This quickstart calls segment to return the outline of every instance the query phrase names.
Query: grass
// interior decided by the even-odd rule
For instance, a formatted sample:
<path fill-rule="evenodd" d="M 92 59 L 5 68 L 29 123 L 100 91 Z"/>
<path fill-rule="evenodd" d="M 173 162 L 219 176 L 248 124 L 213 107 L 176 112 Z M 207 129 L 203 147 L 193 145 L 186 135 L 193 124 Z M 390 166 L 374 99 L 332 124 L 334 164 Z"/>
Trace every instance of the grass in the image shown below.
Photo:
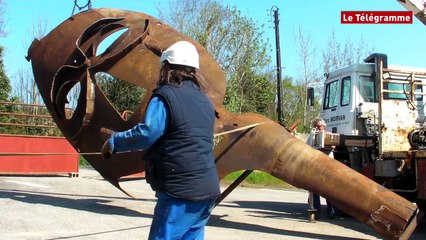
<path fill-rule="evenodd" d="M 79 162 L 79 166 L 89 166 L 90 165 L 88 161 L 84 159 L 85 158 L 81 155 L 80 154 Z"/>
<path fill-rule="evenodd" d="M 253 171 L 240 185 L 240 186 L 245 187 L 257 187 L 262 188 L 283 189 L 287 189 L 294 188 L 293 186 L 287 183 L 282 180 L 275 177 L 267 173 L 262 172 L 258 171 Z M 224 178 L 222 179 L 221 184 L 224 185 L 229 185 L 237 179 L 244 171 L 241 171 L 243 170 L 231 173 Z"/>

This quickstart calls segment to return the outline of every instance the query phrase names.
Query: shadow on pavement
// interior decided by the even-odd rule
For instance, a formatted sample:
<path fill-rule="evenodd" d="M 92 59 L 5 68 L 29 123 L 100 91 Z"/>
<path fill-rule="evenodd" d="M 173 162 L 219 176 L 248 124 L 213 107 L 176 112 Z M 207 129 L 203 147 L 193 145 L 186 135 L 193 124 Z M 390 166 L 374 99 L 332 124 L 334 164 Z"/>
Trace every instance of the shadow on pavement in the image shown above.
<path fill-rule="evenodd" d="M 47 192 L 31 191 L 7 189 L 0 189 L 0 198 L 6 198 L 32 204 L 42 204 L 56 207 L 72 209 L 100 214 L 133 217 L 153 218 L 152 214 L 146 214 L 124 207 L 114 206 L 107 203 L 117 199 L 124 199 L 132 201 L 136 204 L 140 201 L 156 201 L 152 199 L 137 199 L 114 197 L 110 197 L 91 195 L 82 195 Z M 283 219 L 292 219 L 299 222 L 307 221 L 307 204 L 297 203 L 262 201 L 236 201 L 230 202 L 224 201 L 217 207 L 222 208 L 242 208 L 246 209 L 246 213 L 252 217 Z M 343 240 L 344 239 L 351 239 L 355 240 L 361 238 L 353 238 L 333 236 L 329 235 L 276 228 L 261 225 L 261 220 L 259 224 L 245 223 L 242 218 L 239 222 L 230 221 L 223 218 L 225 216 L 215 215 L 213 210 L 213 214 L 207 226 L 236 229 L 245 231 L 260 232 L 280 235 L 285 236 L 292 236 L 301 238 Z M 366 225 L 350 217 L 339 217 L 331 220 L 322 217 L 319 221 L 327 222 L 370 235 L 380 237 Z M 410 239 L 415 240 L 426 239 L 426 221 L 423 219 Z"/>
<path fill-rule="evenodd" d="M 10 190 L 0 189 L 0 198 L 7 198 L 27 203 L 34 204 L 43 204 L 57 207 L 66 208 L 90 212 L 101 214 L 112 215 L 118 215 L 132 217 L 143 217 L 152 218 L 152 215 L 146 214 L 141 213 L 127 208 L 110 205 L 107 204 L 110 202 L 108 199 L 109 198 L 84 195 L 66 194 L 62 194 L 46 192 L 37 192 L 17 190 Z M 70 199 L 73 197 L 79 197 L 80 199 Z M 143 199 L 135 199 L 136 202 Z M 151 200 L 144 200 L 147 201 L 153 201 Z M 85 199 L 81 199 L 82 197 Z"/>
<path fill-rule="evenodd" d="M 275 234 L 285 236 L 290 236 L 297 237 L 314 239 L 335 240 L 357 240 L 357 239 L 361 240 L 363 238 L 357 238 L 339 237 L 322 234 L 313 233 L 281 229 L 275 228 L 254 224 L 239 222 L 235 222 L 222 219 L 223 216 L 218 216 L 213 214 L 210 219 L 208 226 L 231 228 L 246 231 L 260 232 L 264 233 Z"/>
<path fill-rule="evenodd" d="M 307 216 L 307 204 L 282 202 L 264 201 L 232 201 L 233 204 L 227 204 L 225 200 L 217 207 L 225 207 L 251 209 L 246 211 L 251 217 L 285 219 L 293 219 L 296 221 L 308 221 Z M 276 234 L 280 234 L 301 237 L 323 239 L 349 239 L 339 237 L 320 234 L 315 234 L 303 232 L 296 232 L 260 226 L 261 225 L 251 225 L 248 229 L 245 223 L 232 222 L 224 223 L 223 220 L 220 216 L 212 216 L 213 219 L 209 222 L 209 225 L 222 227 L 225 223 L 227 227 L 233 227 L 237 229 Z M 348 215 L 338 216 L 333 219 L 327 219 L 325 213 L 326 206 L 322 205 L 322 217 L 316 221 L 326 222 L 376 237 L 380 238 L 382 237 L 367 226 L 367 225 L 355 219 Z M 410 238 L 410 240 L 421 240 L 426 239 L 426 219 L 423 218 Z M 351 239 L 358 239 L 356 238 L 348 238 Z"/>

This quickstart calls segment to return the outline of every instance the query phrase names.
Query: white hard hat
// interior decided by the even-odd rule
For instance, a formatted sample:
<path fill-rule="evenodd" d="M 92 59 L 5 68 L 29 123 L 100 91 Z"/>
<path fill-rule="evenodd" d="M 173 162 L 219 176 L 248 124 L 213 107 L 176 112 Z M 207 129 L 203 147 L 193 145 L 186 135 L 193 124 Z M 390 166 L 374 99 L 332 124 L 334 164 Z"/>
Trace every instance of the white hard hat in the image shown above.
<path fill-rule="evenodd" d="M 194 45 L 189 42 L 185 41 L 178 41 L 169 47 L 164 51 L 163 52 L 160 59 L 160 63 L 162 63 L 167 60 L 170 64 L 174 64 L 188 66 L 193 67 L 199 69 L 199 56 L 197 51 Z"/>

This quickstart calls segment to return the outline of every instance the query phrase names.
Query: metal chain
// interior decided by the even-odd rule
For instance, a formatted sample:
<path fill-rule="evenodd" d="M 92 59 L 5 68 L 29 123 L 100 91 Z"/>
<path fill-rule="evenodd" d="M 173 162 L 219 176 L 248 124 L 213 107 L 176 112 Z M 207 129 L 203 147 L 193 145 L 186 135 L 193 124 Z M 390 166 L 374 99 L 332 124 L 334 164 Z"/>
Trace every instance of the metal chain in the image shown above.
<path fill-rule="evenodd" d="M 80 12 L 83 9 L 87 7 L 89 11 L 91 8 L 92 10 L 92 7 L 91 0 L 87 0 L 87 4 L 83 6 L 81 6 L 78 4 L 78 0 L 74 0 L 74 5 L 71 16 L 74 15 L 74 12 L 76 8 L 77 7 Z"/>

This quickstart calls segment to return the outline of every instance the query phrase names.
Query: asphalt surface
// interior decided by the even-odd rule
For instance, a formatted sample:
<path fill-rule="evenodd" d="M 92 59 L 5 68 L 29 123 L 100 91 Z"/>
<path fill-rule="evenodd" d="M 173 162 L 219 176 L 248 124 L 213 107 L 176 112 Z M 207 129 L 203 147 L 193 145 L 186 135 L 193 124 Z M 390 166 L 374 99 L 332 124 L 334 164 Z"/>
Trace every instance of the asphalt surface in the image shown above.
<path fill-rule="evenodd" d="M 136 198 L 131 198 L 126 195 L 101 178 L 97 172 L 90 168 L 81 168 L 78 177 L 71 178 L 66 176 L 16 176 L 0 175 L 0 239 L 20 239 L 100 239 L 104 240 L 127 239 L 147 239 L 155 201 L 154 194 L 143 179 L 122 182 L 121 186 Z M 285 190 L 257 189 L 244 187 L 237 187 L 219 206 L 215 208 L 206 229 L 205 240 L 222 239 L 332 239 L 336 240 L 359 239 L 381 239 L 379 235 L 374 232 L 366 225 L 350 217 L 341 217 L 331 220 L 322 217 L 315 223 L 308 222 L 306 208 L 307 192 L 299 189 Z M 417 240 L 426 239 L 426 223 L 423 219 L 410 239 Z M 325 211 L 325 202 L 322 198 L 323 207 Z"/>

